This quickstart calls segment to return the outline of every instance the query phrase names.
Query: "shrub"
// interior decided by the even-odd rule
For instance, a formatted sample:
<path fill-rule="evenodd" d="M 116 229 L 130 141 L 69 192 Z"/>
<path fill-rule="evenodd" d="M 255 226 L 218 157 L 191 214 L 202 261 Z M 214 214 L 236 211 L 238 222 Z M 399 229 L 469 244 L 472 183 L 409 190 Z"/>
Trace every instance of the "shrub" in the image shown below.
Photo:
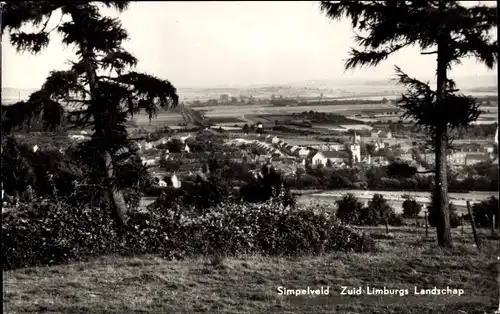
<path fill-rule="evenodd" d="M 402 216 L 395 213 L 393 208 L 386 201 L 381 194 L 375 194 L 368 204 L 368 206 L 364 206 L 353 194 L 345 194 L 341 200 L 336 201 L 338 207 L 337 212 L 337 218 L 344 223 L 353 225 L 374 226 L 385 224 L 393 226 L 401 226 L 405 224 Z"/>
<path fill-rule="evenodd" d="M 172 139 L 170 139 L 167 143 L 163 144 L 160 144 L 156 147 L 159 149 L 168 149 L 170 153 L 180 153 L 184 148 L 184 146 L 181 140 L 174 138 Z"/>
<path fill-rule="evenodd" d="M 98 208 L 90 208 L 86 206 L 68 206 L 64 204 L 46 203 L 34 204 L 24 204 L 18 209 L 3 214 L 2 236 L 3 240 L 3 261 L 4 269 L 23 267 L 34 265 L 48 265 L 61 263 L 79 257 L 115 253 L 118 247 L 115 224 L 110 214 Z"/>
<path fill-rule="evenodd" d="M 14 137 L 7 137 L 4 144 L 2 142 L 2 152 L 1 156 L 2 170 L 1 168 L 3 188 L 7 194 L 12 195 L 24 193 L 29 185 L 34 185 L 36 178 L 33 170 L 30 165 L 28 160 L 24 157 L 16 140 Z"/>
<path fill-rule="evenodd" d="M 187 234 L 192 241 L 185 241 L 188 247 L 186 251 L 194 253 L 211 254 L 224 254 L 257 253 L 275 255 L 317 254 L 329 251 L 365 251 L 373 249 L 373 243 L 367 237 L 339 225 L 335 217 L 326 213 L 316 213 L 311 210 L 288 210 L 280 203 L 270 201 L 262 204 L 234 204 L 230 206 L 226 204 L 217 206 L 203 215 L 196 217 L 186 217 L 182 219 L 182 234 Z"/>
<path fill-rule="evenodd" d="M 2 181 L 7 194 L 10 195 L 21 194 L 26 191 L 29 185 L 33 190 L 34 194 L 41 196 L 52 194 L 53 188 L 49 183 L 47 179 L 48 175 L 52 175 L 53 184 L 56 186 L 59 195 L 69 195 L 73 190 L 73 184 L 74 180 L 83 178 L 82 170 L 71 157 L 60 152 L 58 147 L 51 145 L 39 150 L 35 153 L 26 143 L 30 139 L 17 139 L 13 137 L 7 137 L 2 146 Z"/>
<path fill-rule="evenodd" d="M 408 197 L 407 197 L 403 203 L 402 205 L 403 211 L 403 217 L 406 218 L 414 218 L 418 217 L 419 213 L 421 212 L 422 206 L 422 205 L 417 202 L 414 198 Z"/>
<path fill-rule="evenodd" d="M 363 211 L 363 205 L 353 194 L 349 193 L 344 195 L 341 200 L 336 200 L 337 209 L 336 216 L 342 223 L 349 224 L 358 224 L 360 219 L 361 212 Z"/>
<path fill-rule="evenodd" d="M 386 222 L 382 220 L 381 213 L 376 210 L 372 208 L 367 206 L 362 208 L 358 217 L 357 225 L 370 226 L 377 226 L 384 223 Z"/>
<path fill-rule="evenodd" d="M 403 215 L 397 214 L 392 214 L 389 216 L 388 223 L 391 226 L 396 226 L 396 227 L 400 226 L 404 226 L 405 224 L 404 218 Z"/>
<path fill-rule="evenodd" d="M 494 220 L 495 222 L 495 227 L 498 228 L 499 219 L 497 218 L 498 212 L 498 199 L 493 196 L 487 200 L 481 202 L 473 205 L 473 211 L 475 222 L 478 227 L 492 227 Z"/>
<path fill-rule="evenodd" d="M 388 223 L 389 218 L 395 215 L 394 210 L 387 202 L 387 200 L 380 194 L 375 194 L 368 204 L 368 211 L 372 213 L 371 217 L 372 221 L 369 221 L 376 225 Z"/>
<path fill-rule="evenodd" d="M 9 269 L 33 265 L 55 264 L 102 254 L 155 254 L 167 257 L 183 257 L 200 255 L 225 255 L 251 253 L 270 255 L 286 255 L 319 254 L 331 251 L 365 252 L 374 250 L 374 242 L 370 237 L 340 225 L 335 217 L 327 212 L 318 213 L 308 209 L 287 209 L 280 203 L 269 201 L 261 204 L 236 204 L 224 203 L 211 208 L 200 215 L 194 208 L 174 206 L 168 209 L 152 208 L 147 212 L 132 210 L 129 214 L 129 225 L 132 229 L 123 236 L 119 236 L 115 231 L 115 224 L 106 211 L 86 206 L 68 206 L 64 203 L 25 206 L 14 212 L 4 215 L 4 224 L 2 230 L 4 244 L 3 257 L 4 269 Z"/>
<path fill-rule="evenodd" d="M 456 212 L 456 207 L 452 204 L 450 204 L 450 224 L 451 228 L 456 228 L 462 225 L 462 221 L 460 217 Z"/>
<path fill-rule="evenodd" d="M 167 187 L 152 187 L 146 190 L 145 194 L 152 196 L 158 196 L 158 199 L 153 203 L 155 207 L 168 208 L 172 207 L 175 204 L 179 204 L 189 206 L 194 206 L 201 210 L 217 204 L 228 199 L 231 195 L 230 187 L 224 182 L 215 177 L 211 176 L 206 181 L 198 178 L 197 182 L 184 181 L 181 188 Z"/>

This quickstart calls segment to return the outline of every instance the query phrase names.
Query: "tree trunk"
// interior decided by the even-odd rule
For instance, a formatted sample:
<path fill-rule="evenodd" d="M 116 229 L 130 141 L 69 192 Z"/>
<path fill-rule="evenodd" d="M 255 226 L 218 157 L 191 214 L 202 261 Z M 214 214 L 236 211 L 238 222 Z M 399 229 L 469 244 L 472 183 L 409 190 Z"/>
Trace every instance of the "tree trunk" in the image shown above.
<path fill-rule="evenodd" d="M 448 193 L 447 166 L 447 151 L 448 147 L 447 134 L 447 125 L 436 125 L 435 132 L 435 167 L 436 167 L 434 192 L 436 217 L 437 218 L 436 225 L 438 245 L 441 247 L 452 247 Z M 436 89 L 437 106 L 441 106 L 445 105 L 441 101 L 445 98 L 446 89 L 448 57 L 448 48 L 446 40 L 442 41 L 438 43 L 437 52 L 437 91 Z M 445 110 L 437 108 L 439 114 Z"/>
<path fill-rule="evenodd" d="M 500 205 L 497 210 L 496 221 L 496 226 L 498 229 L 498 234 L 500 237 Z M 499 248 L 500 246 L 500 241 L 499 243 Z"/>
<path fill-rule="evenodd" d="M 491 216 L 490 214 L 490 218 L 489 216 L 491 223 L 491 235 L 494 236 L 495 234 L 495 216 L 493 213 Z"/>
<path fill-rule="evenodd" d="M 101 141 L 106 139 L 106 135 L 111 133 L 109 129 L 111 127 L 107 121 L 103 121 L 103 117 L 107 116 L 106 109 L 96 107 L 106 105 L 104 104 L 95 103 L 99 101 L 97 70 L 94 61 L 94 52 L 89 50 L 85 40 L 80 44 L 82 59 L 86 66 L 86 74 L 89 85 L 91 100 L 91 106 L 97 106 L 91 109 L 93 114 L 95 130 L 95 135 L 101 137 Z M 111 153 L 105 147 L 101 153 L 101 161 L 105 167 L 106 189 L 110 198 L 112 215 L 114 216 L 120 231 L 124 231 L 127 224 L 127 213 L 128 211 L 124 197 L 123 192 L 116 187 L 115 180 L 115 173 L 113 165 L 113 158 Z M 72 12 L 71 14 L 74 24 L 82 24 L 82 19 L 78 12 Z"/>
<path fill-rule="evenodd" d="M 471 222 L 473 234 L 476 245 L 479 251 L 481 248 L 481 242 L 479 236 L 478 237 L 475 221 L 475 219 L 471 209 L 470 203 L 468 200 L 466 203 L 469 216 L 471 217 Z"/>
<path fill-rule="evenodd" d="M 447 146 L 446 131 L 439 130 L 441 132 L 436 134 L 436 158 L 435 190 L 434 192 L 436 216 L 436 225 L 438 244 L 442 247 L 452 247 L 450 223 L 449 202 L 447 192 L 447 162 L 446 158 L 447 154 Z"/>
<path fill-rule="evenodd" d="M 112 182 L 114 179 L 114 170 L 112 156 L 108 151 L 103 153 L 103 159 L 105 160 L 106 174 L 106 179 L 108 186 L 107 185 L 108 192 L 112 201 L 112 212 L 119 228 L 123 228 L 126 227 L 127 219 L 127 208 L 123 192 L 116 188 L 116 187 Z"/>

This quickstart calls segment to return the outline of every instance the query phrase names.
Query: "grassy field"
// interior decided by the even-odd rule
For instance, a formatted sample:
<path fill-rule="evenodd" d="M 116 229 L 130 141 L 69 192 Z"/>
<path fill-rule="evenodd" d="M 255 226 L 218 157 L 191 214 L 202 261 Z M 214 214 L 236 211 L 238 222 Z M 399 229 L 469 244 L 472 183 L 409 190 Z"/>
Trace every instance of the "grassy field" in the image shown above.
<path fill-rule="evenodd" d="M 274 124 L 275 120 L 282 122 L 288 119 L 294 119 L 292 112 L 298 113 L 311 110 L 320 112 L 341 114 L 353 119 L 360 121 L 359 125 L 340 125 L 343 129 L 352 128 L 367 128 L 367 126 L 360 123 L 365 123 L 390 120 L 393 121 L 400 121 L 400 116 L 378 115 L 397 110 L 394 105 L 390 104 L 379 105 L 365 104 L 359 104 L 347 106 L 330 106 L 326 105 L 308 106 L 276 107 L 272 107 L 263 104 L 261 105 L 237 105 L 208 107 L 204 108 L 207 117 L 215 124 L 226 123 L 240 124 L 241 123 L 255 123 L 259 122 L 268 123 L 265 127 L 270 127 Z M 145 114 L 135 116 L 132 122 L 135 127 L 142 127 L 148 129 L 156 127 L 161 127 L 166 125 L 171 126 L 177 125 L 184 122 L 182 116 L 171 109 L 170 111 L 161 111 L 158 115 L 151 123 Z M 491 123 L 491 121 L 485 122 L 482 119 L 487 118 L 491 120 L 497 113 L 484 113 L 482 116 L 480 123 Z M 370 115 L 377 115 L 375 118 L 370 118 Z M 314 127 L 318 127 L 317 123 Z"/>
<path fill-rule="evenodd" d="M 430 201 L 430 193 L 426 192 L 402 191 L 374 191 L 352 190 L 333 190 L 331 191 L 325 190 L 318 193 L 307 193 L 307 190 L 301 191 L 296 191 L 301 194 L 297 199 L 298 203 L 305 205 L 314 204 L 323 204 L 331 207 L 333 212 L 336 207 L 335 201 L 341 199 L 343 195 L 350 193 L 354 194 L 359 200 L 365 203 L 372 199 L 374 194 L 382 194 L 387 201 L 394 209 L 396 213 L 402 213 L 402 205 L 404 201 L 402 197 L 403 194 L 409 194 L 415 198 L 417 202 L 424 205 L 424 208 Z M 490 191 L 492 192 L 449 193 L 450 200 L 457 208 L 457 214 L 467 214 L 466 200 L 469 200 L 472 204 L 486 200 L 492 196 L 498 197 L 498 192 Z"/>
<path fill-rule="evenodd" d="M 322 256 L 291 258 L 244 256 L 237 258 L 215 257 L 176 261 L 169 261 L 153 256 L 129 258 L 105 257 L 83 262 L 60 266 L 28 268 L 4 272 L 4 313 L 244 313 L 461 313 L 492 313 L 498 306 L 499 293 L 497 259 L 499 252 L 494 242 L 485 242 L 481 253 L 476 250 L 471 241 L 470 229 L 463 238 L 455 231 L 454 236 L 456 247 L 451 250 L 441 250 L 437 248 L 432 237 L 426 239 L 420 235 L 422 231 L 409 228 L 392 229 L 393 237 L 377 240 L 378 253 L 369 254 L 352 254 L 338 253 Z M 409 296 L 340 296 L 341 287 L 367 287 L 395 289 L 409 289 Z M 277 294 L 279 285 L 288 289 L 313 289 L 329 286 L 330 295 L 318 296 L 284 296 Z M 415 288 L 454 288 L 465 290 L 462 296 L 424 296 L 412 294 Z M 364 230 L 382 238 L 383 228 L 372 228 Z"/>
<path fill-rule="evenodd" d="M 216 124 L 227 124 L 232 123 L 236 124 L 237 123 L 241 123 L 245 121 L 235 117 L 216 117 L 212 116 L 214 117 L 209 117 L 210 121 Z"/>

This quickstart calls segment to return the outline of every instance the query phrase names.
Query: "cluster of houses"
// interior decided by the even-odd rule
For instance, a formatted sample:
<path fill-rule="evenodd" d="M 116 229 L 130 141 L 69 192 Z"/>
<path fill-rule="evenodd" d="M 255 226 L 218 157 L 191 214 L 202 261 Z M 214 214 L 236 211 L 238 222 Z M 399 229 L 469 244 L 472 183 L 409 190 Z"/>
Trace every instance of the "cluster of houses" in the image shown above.
<path fill-rule="evenodd" d="M 498 164 L 498 155 L 495 151 L 495 146 L 498 146 L 498 127 L 494 139 L 494 144 L 490 143 L 486 144 L 474 143 L 465 144 L 455 148 L 453 152 L 447 155 L 448 162 L 451 166 L 456 167 L 470 166 L 478 163 L 491 161 L 494 164 Z M 429 163 L 434 163 L 435 159 L 434 154 L 422 154 L 422 158 Z"/>
<path fill-rule="evenodd" d="M 265 141 L 280 150 L 291 156 L 295 156 L 304 166 L 307 162 L 315 166 L 321 165 L 325 166 L 330 165 L 333 167 L 342 168 L 351 167 L 356 164 L 378 165 L 383 166 L 388 165 L 389 162 L 386 157 L 366 155 L 362 156 L 360 147 L 361 139 L 359 135 L 354 134 L 351 143 L 327 143 L 317 144 L 306 147 L 288 144 L 284 141 L 276 136 L 267 135 Z M 447 156 L 449 164 L 456 167 L 464 166 L 468 166 L 482 162 L 491 161 L 498 164 L 498 159 L 497 154 L 494 154 L 494 144 L 479 144 L 475 143 L 467 145 L 463 145 Z M 376 152 L 391 145 L 386 141 L 392 140 L 392 133 L 379 130 L 371 134 L 371 141 L 375 146 L 375 152 Z M 399 149 L 402 153 L 397 159 L 415 164 L 416 157 L 412 151 L 413 146 L 408 143 L 398 144 Z M 427 162 L 432 164 L 434 161 L 434 154 L 422 154 L 423 159 Z M 495 141 L 497 144 L 497 139 L 498 135 L 495 135 Z M 420 169 L 420 164 L 415 166 Z"/>
<path fill-rule="evenodd" d="M 291 145 L 276 136 L 269 135 L 264 139 L 268 143 L 289 155 L 294 156 L 300 161 L 302 165 L 309 163 L 315 166 L 321 165 L 325 166 L 331 163 L 332 166 L 345 167 L 351 166 L 355 163 L 366 161 L 361 158 L 360 143 L 360 137 L 356 135 L 353 138 L 353 142 L 347 146 L 348 151 L 344 150 L 346 145 L 338 143 L 321 144 L 321 145 L 313 147 L 304 147 L 297 145 Z"/>
<path fill-rule="evenodd" d="M 392 139 L 392 133 L 393 132 L 389 131 L 378 130 L 378 131 L 374 132 L 376 131 L 371 132 L 371 138 L 374 139 Z"/>
<path fill-rule="evenodd" d="M 316 152 L 312 157 L 312 165 L 316 166 L 320 165 L 325 166 L 329 165 L 338 168 L 343 168 L 352 167 L 356 164 L 362 163 L 371 164 L 372 162 L 370 154 L 362 158 L 361 153 L 361 148 L 360 144 L 361 140 L 360 136 L 355 134 L 352 139 L 352 143 L 345 145 L 341 148 L 335 144 L 335 149 L 331 150 L 325 150 Z M 345 147 L 348 149 L 341 149 Z"/>
<path fill-rule="evenodd" d="M 457 167 L 470 166 L 478 163 L 491 161 L 492 162 L 498 164 L 498 159 L 496 155 L 492 153 L 478 151 L 466 152 L 458 151 L 452 153 L 447 156 L 448 163 L 452 166 Z M 428 153 L 420 155 L 426 162 L 431 164 L 435 162 L 435 155 L 432 153 Z"/>
<path fill-rule="evenodd" d="M 287 143 L 283 140 L 278 138 L 277 136 L 267 135 L 265 139 L 265 142 L 277 148 L 278 150 L 283 151 L 289 155 L 296 156 L 300 158 L 307 158 L 311 153 L 311 152 L 315 150 L 311 148 L 306 148 L 296 145 L 291 145 Z"/>
<path fill-rule="evenodd" d="M 166 138 L 166 137 L 158 140 L 149 142 L 145 140 L 136 143 L 138 150 L 142 153 L 149 151 L 155 148 L 160 145 L 164 145 L 173 140 L 174 138 L 170 137 Z M 161 156 L 157 156 L 153 158 L 140 157 L 144 166 L 154 166 L 158 165 L 162 157 Z M 192 137 L 190 134 L 176 138 L 176 139 L 180 140 L 183 145 L 184 143 L 184 152 L 189 153 L 191 150 L 189 146 L 186 142 L 186 140 Z M 169 152 L 166 148 L 165 153 L 163 159 L 168 160 L 169 158 Z"/>
<path fill-rule="evenodd" d="M 171 177 L 165 176 L 167 177 L 162 178 L 158 176 L 155 176 L 155 184 L 159 187 L 166 187 L 171 186 L 175 188 L 180 188 L 181 186 L 181 182 L 177 175 L 175 173 L 170 176 Z"/>

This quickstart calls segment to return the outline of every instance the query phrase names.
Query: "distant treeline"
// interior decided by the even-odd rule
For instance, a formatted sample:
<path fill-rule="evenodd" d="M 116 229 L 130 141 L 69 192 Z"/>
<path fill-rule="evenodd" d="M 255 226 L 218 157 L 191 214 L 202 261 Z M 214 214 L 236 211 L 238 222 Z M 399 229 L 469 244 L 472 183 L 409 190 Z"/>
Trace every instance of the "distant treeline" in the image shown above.
<path fill-rule="evenodd" d="M 300 101 L 296 99 L 285 99 L 271 100 L 270 103 L 274 106 L 280 107 L 283 106 L 313 106 L 336 105 L 353 105 L 362 103 L 365 104 L 389 104 L 389 100 L 385 98 L 378 100 L 356 99 L 342 99 L 344 100 L 336 99 L 328 99 L 316 101 Z"/>
<path fill-rule="evenodd" d="M 248 104 L 270 104 L 277 107 L 296 106 L 308 106 L 331 105 L 340 105 L 369 104 L 389 104 L 390 100 L 384 98 L 376 100 L 370 99 L 338 99 L 326 98 L 319 100 L 317 99 L 321 97 L 307 97 L 285 98 L 284 97 L 267 99 L 251 97 L 237 97 L 231 96 L 224 100 L 212 99 L 204 101 L 196 100 L 188 102 L 191 107 L 200 107 L 225 105 Z M 494 95 L 477 97 L 476 98 L 485 105 L 491 105 L 491 102 L 498 101 L 498 96 Z"/>

